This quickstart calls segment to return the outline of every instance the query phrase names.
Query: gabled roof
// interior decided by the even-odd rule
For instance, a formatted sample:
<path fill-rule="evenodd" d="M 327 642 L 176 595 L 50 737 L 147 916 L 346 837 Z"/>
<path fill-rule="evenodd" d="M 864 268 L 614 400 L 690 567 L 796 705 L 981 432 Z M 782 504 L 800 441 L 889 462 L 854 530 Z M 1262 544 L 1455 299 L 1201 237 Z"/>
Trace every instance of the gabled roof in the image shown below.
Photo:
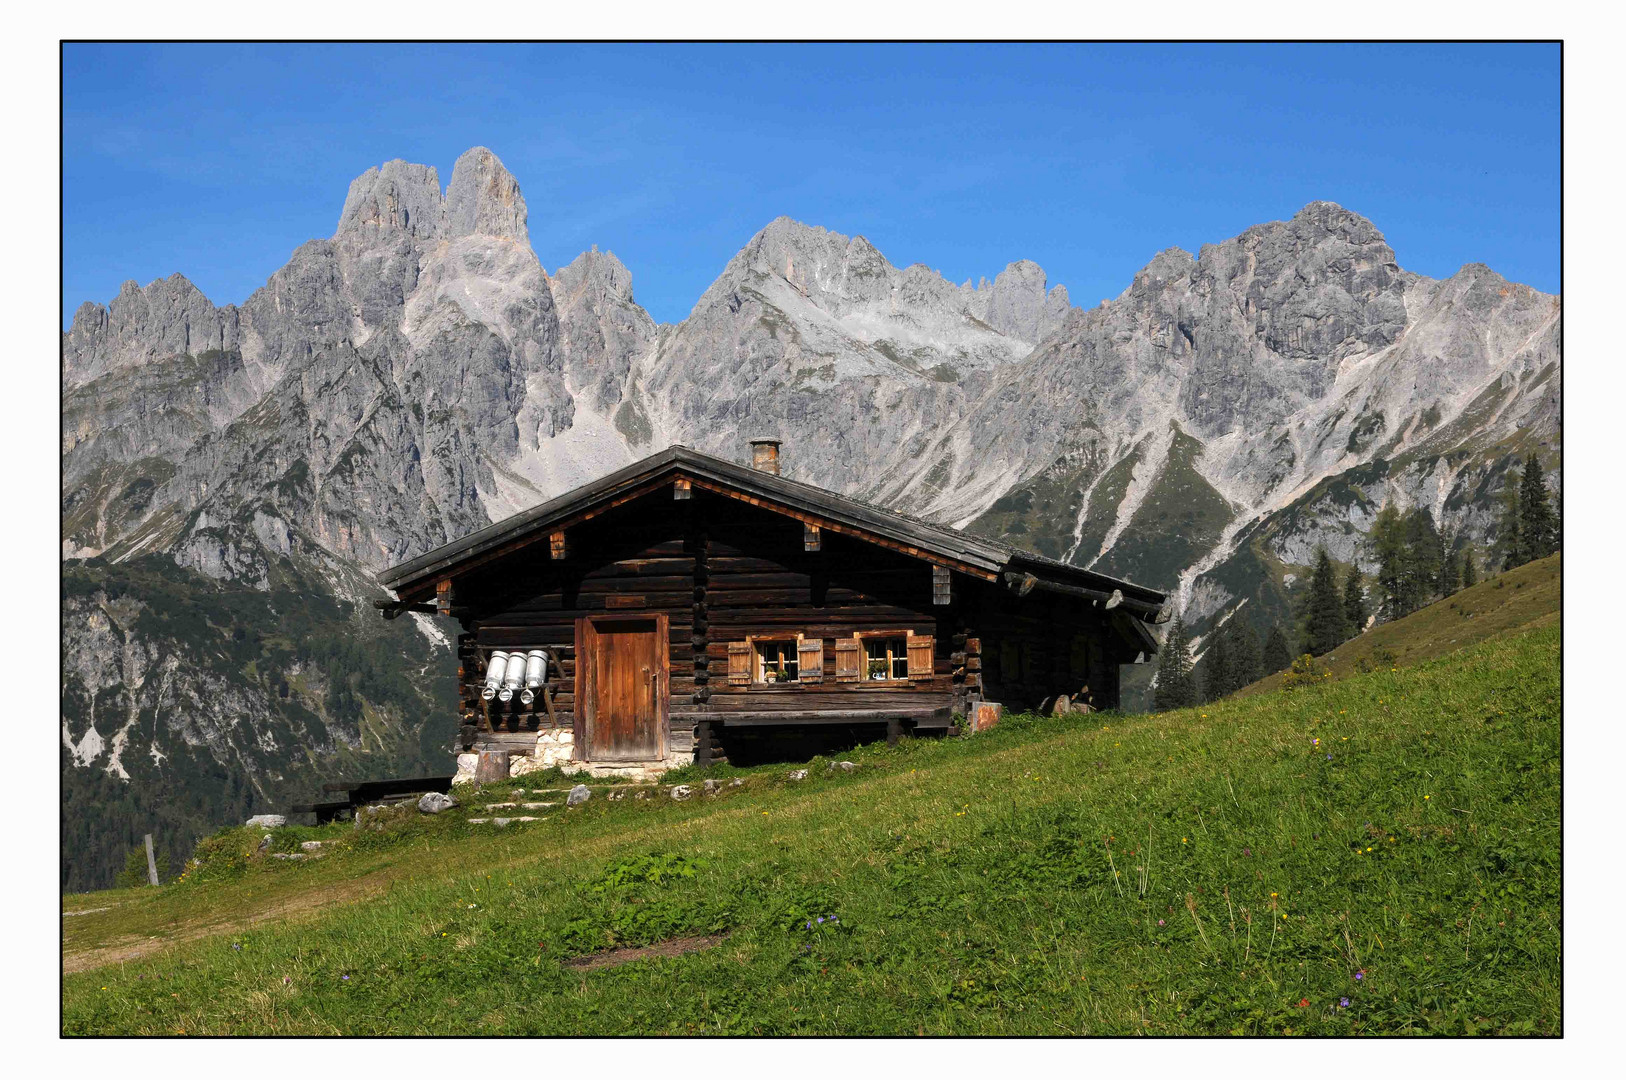
<path fill-rule="evenodd" d="M 1165 601 L 1165 594 L 992 540 L 877 507 L 810 485 L 675 445 L 602 478 L 378 574 L 377 580 L 403 600 L 432 592 L 436 582 L 537 539 L 558 528 L 683 477 L 702 488 L 745 499 L 838 532 L 850 533 L 907 550 L 928 560 L 989 580 L 1025 581 L 1080 594 L 1122 594 L 1121 606 L 1140 621 L 1151 622 Z"/>

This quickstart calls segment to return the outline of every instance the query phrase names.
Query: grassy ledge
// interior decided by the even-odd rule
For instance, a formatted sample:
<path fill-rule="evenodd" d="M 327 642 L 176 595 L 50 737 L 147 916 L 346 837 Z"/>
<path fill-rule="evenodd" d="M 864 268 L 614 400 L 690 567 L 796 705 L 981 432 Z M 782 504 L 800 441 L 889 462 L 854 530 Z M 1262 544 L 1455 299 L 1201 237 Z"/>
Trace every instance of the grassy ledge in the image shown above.
<path fill-rule="evenodd" d="M 789 782 L 786 767 L 710 773 L 746 783 L 688 801 L 605 797 L 502 829 L 467 822 L 507 787 L 433 819 L 410 814 L 379 832 L 329 826 L 277 840 L 332 839 L 320 859 L 276 860 L 257 850 L 258 831 L 228 830 L 207 843 L 204 862 L 179 885 L 66 897 L 64 922 L 64 1034 L 528 1034 L 732 1033 L 790 1034 L 1435 1033 L 1560 1034 L 1560 629 L 1549 624 L 1485 641 L 1445 658 L 1153 717 L 1015 718 L 978 737 L 862 747 L 849 774 L 813 763 L 808 781 Z M 586 968 L 580 959 L 648 946 L 633 962 Z"/>

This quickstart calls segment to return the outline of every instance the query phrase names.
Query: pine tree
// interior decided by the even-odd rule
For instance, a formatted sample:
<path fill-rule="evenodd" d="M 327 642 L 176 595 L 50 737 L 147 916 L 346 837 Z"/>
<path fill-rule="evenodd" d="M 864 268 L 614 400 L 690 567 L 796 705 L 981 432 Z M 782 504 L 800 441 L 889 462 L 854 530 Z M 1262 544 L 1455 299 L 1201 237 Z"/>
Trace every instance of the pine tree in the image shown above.
<path fill-rule="evenodd" d="M 1324 655 L 1347 639 L 1347 621 L 1332 562 L 1324 546 L 1317 551 L 1304 611 L 1304 637 L 1305 651 L 1315 656 Z"/>
<path fill-rule="evenodd" d="M 1439 581 L 1439 592 L 1442 597 L 1450 596 L 1460 589 L 1460 560 L 1456 552 L 1450 551 L 1443 557 Z"/>
<path fill-rule="evenodd" d="M 1216 628 L 1211 637 L 1211 643 L 1204 658 L 1202 686 L 1202 699 L 1209 702 L 1220 700 L 1236 689 L 1231 652 L 1230 634 L 1227 625 Z"/>
<path fill-rule="evenodd" d="M 1239 623 L 1238 617 L 1234 615 L 1229 625 L 1236 625 L 1232 655 L 1237 689 L 1247 686 L 1264 676 L 1263 662 L 1258 635 L 1250 625 Z"/>
<path fill-rule="evenodd" d="M 1352 565 L 1345 582 L 1343 597 L 1345 616 L 1352 637 L 1361 633 L 1366 624 L 1367 614 L 1362 577 L 1358 565 Z"/>
<path fill-rule="evenodd" d="M 1504 485 L 1503 494 L 1504 505 L 1498 542 L 1501 552 L 1501 570 L 1509 570 L 1527 561 L 1522 534 L 1522 509 L 1520 503 L 1520 485 L 1514 484 L 1510 476 Z"/>
<path fill-rule="evenodd" d="M 1155 707 L 1159 712 L 1195 705 L 1189 644 L 1182 618 L 1177 616 L 1170 625 L 1161 648 L 1155 690 Z"/>
<path fill-rule="evenodd" d="M 1403 595 L 1405 600 L 1404 611 L 1408 613 L 1421 607 L 1437 593 L 1441 571 L 1441 542 L 1432 517 L 1426 509 L 1418 507 L 1405 518 L 1407 559 L 1408 569 L 1404 580 Z"/>
<path fill-rule="evenodd" d="M 1265 674 L 1273 674 L 1286 669 L 1291 663 L 1293 658 L 1290 647 L 1280 625 L 1273 624 L 1264 643 L 1262 655 L 1262 666 Z"/>
<path fill-rule="evenodd" d="M 1461 583 L 1464 589 L 1477 584 L 1478 579 L 1477 558 L 1473 548 L 1470 544 L 1462 553 L 1461 574 Z"/>
<path fill-rule="evenodd" d="M 1520 531 L 1525 562 L 1551 555 L 1556 549 L 1556 531 L 1553 513 L 1541 466 L 1537 455 L 1533 452 L 1527 457 L 1519 493 Z"/>
<path fill-rule="evenodd" d="M 1396 506 L 1392 502 L 1381 509 L 1373 525 L 1370 535 L 1374 556 L 1378 563 L 1377 583 L 1382 595 L 1380 610 L 1387 618 L 1394 619 L 1406 613 L 1404 608 L 1407 567 L 1408 563 L 1404 522 Z"/>

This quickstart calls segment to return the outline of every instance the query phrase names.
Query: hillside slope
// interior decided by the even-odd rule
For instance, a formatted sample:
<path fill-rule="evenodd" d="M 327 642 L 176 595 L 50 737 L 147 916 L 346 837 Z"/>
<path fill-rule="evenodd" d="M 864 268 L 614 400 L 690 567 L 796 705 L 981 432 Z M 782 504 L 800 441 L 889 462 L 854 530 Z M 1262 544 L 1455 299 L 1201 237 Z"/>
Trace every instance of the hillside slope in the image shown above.
<path fill-rule="evenodd" d="M 1480 642 L 1548 625 L 1558 625 L 1562 615 L 1562 553 L 1512 569 L 1426 606 L 1398 620 L 1378 625 L 1318 659 L 1316 663 L 1336 680 L 1363 670 L 1412 665 L 1463 649 Z M 1237 692 L 1243 696 L 1277 689 L 1285 676 L 1277 672 Z"/>
<path fill-rule="evenodd" d="M 546 809 L 503 830 L 470 822 L 470 807 L 428 819 L 410 811 L 382 830 L 293 830 L 261 854 L 256 830 L 228 830 L 207 844 L 204 860 L 177 886 L 70 897 L 64 922 L 64 1033 L 577 1034 L 682 1033 L 794 1034 L 1423 1033 L 1560 1034 L 1560 631 L 1549 625 L 1418 665 L 1156 717 L 1018 718 L 975 738 L 863 748 L 852 773 L 818 767 L 800 784 L 775 767 L 736 774 L 744 784 L 687 801 L 596 797 L 577 810 Z M 270 857 L 308 837 L 334 841 L 319 859 L 296 863 Z M 506 784 L 471 800 L 506 799 Z"/>

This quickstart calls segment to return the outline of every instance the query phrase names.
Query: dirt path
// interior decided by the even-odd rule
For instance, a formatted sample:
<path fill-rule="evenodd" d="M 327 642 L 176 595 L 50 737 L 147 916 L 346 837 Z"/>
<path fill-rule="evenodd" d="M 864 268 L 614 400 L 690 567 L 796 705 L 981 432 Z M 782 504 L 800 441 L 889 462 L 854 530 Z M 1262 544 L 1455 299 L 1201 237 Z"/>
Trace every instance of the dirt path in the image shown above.
<path fill-rule="evenodd" d="M 397 874 L 379 872 L 347 882 L 323 883 L 319 888 L 278 899 L 233 918 L 220 919 L 197 925 L 175 925 L 163 934 L 148 936 L 128 936 L 91 948 L 71 949 L 64 941 L 62 958 L 63 972 L 70 974 L 144 958 L 183 943 L 240 930 L 273 919 L 297 919 L 337 905 L 362 900 L 385 891 Z M 63 914 L 90 914 L 84 911 Z"/>

